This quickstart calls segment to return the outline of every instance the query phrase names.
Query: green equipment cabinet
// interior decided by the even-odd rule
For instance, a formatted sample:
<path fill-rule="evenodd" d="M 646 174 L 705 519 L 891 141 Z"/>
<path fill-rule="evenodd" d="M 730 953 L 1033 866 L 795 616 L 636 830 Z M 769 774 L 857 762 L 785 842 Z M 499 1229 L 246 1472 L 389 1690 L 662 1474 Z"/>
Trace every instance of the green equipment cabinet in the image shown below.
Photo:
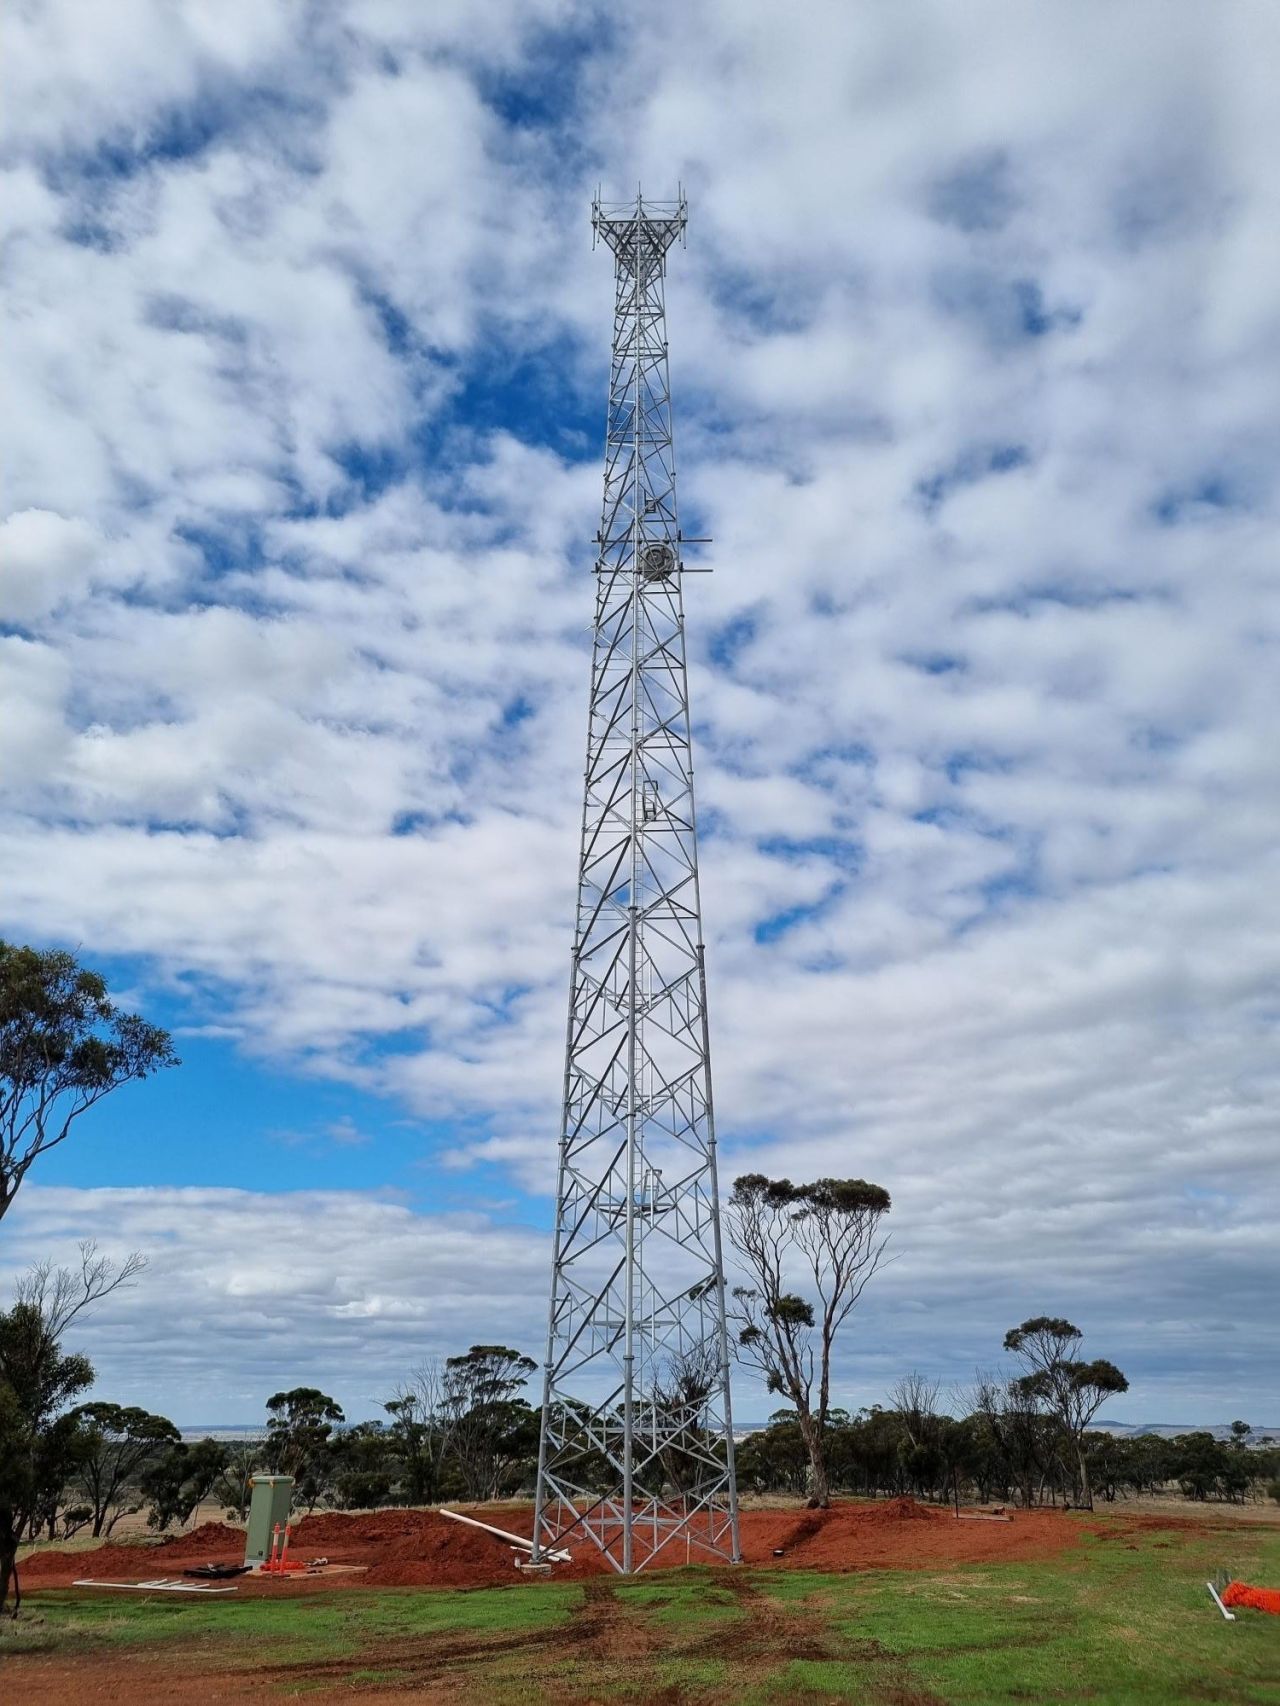
<path fill-rule="evenodd" d="M 275 1530 L 278 1526 L 282 1534 L 289 1519 L 294 1480 L 291 1476 L 256 1475 L 251 1478 L 251 1498 L 244 1564 L 253 1567 L 260 1566 L 270 1558 Z"/>

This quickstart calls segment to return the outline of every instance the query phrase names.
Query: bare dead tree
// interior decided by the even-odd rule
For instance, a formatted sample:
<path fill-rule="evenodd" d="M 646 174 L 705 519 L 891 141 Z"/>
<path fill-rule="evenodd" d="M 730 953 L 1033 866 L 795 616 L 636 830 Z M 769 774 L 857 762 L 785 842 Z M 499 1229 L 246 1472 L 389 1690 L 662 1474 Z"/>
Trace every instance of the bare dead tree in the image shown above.
<path fill-rule="evenodd" d="M 831 1359 L 835 1339 L 885 1255 L 888 1238 L 879 1228 L 891 1205 L 888 1191 L 867 1181 L 823 1179 L 802 1186 L 756 1174 L 737 1178 L 728 1206 L 729 1237 L 752 1283 L 733 1289 L 730 1314 L 736 1328 L 738 1357 L 764 1374 L 768 1390 L 792 1402 L 810 1461 L 811 1505 L 826 1506 L 831 1501 L 825 1455 L 825 1433 L 830 1412 Z M 797 1272 L 817 1300 L 789 1288 Z"/>
<path fill-rule="evenodd" d="M 129 1286 L 147 1265 L 146 1258 L 139 1252 L 133 1252 L 120 1263 L 100 1254 L 96 1240 L 84 1240 L 78 1247 L 79 1263 L 76 1267 L 56 1266 L 48 1260 L 37 1264 L 15 1283 L 14 1304 L 34 1311 L 41 1321 L 46 1341 L 58 1341 L 77 1317 L 120 1288 Z"/>
<path fill-rule="evenodd" d="M 896 1453 L 901 1468 L 918 1491 L 935 1484 L 944 1460 L 943 1442 L 949 1425 L 938 1414 L 939 1383 L 914 1369 L 901 1377 L 890 1390 L 891 1405 L 899 1419 L 905 1438 L 899 1440 Z M 953 1489 L 958 1504 L 958 1478 Z"/>
<path fill-rule="evenodd" d="M 894 1384 L 889 1395 L 893 1408 L 901 1417 L 911 1445 L 918 1448 L 933 1443 L 929 1437 L 932 1424 L 936 1424 L 941 1383 L 930 1379 L 918 1371 L 909 1371 Z"/>
<path fill-rule="evenodd" d="M 454 1412 L 449 1400 L 443 1364 L 438 1357 L 423 1361 L 395 1390 L 393 1396 L 382 1405 L 392 1419 L 391 1430 L 404 1470 L 405 1490 L 409 1504 L 431 1504 L 438 1499 L 444 1465 L 451 1442 Z"/>

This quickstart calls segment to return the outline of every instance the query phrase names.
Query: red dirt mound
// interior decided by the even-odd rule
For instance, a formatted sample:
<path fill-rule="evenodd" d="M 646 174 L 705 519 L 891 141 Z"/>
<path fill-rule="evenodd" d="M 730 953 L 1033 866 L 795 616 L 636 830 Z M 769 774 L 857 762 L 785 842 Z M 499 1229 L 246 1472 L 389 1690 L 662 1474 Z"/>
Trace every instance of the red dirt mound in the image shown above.
<path fill-rule="evenodd" d="M 808 1512 L 790 1527 L 777 1541 L 777 1550 L 789 1550 L 810 1540 L 826 1525 L 832 1514 L 829 1509 Z M 740 1525 L 745 1529 L 753 1528 L 752 1517 L 757 1513 L 751 1513 L 740 1518 Z"/>
<path fill-rule="evenodd" d="M 361 1562 L 370 1566 L 360 1579 L 369 1586 L 470 1585 L 506 1585 L 519 1578 L 514 1569 L 518 1554 L 501 1538 L 455 1522 L 432 1510 L 397 1510 L 352 1517 L 328 1514 L 304 1519 L 295 1530 L 292 1551 L 299 1558 L 322 1554 L 334 1562 Z M 608 1567 L 591 1554 L 585 1544 L 576 1547 L 573 1565 L 556 1567 L 558 1578 L 573 1577 Z M 507 1527 L 516 1535 L 531 1533 L 531 1513 L 493 1513 L 494 1526 Z"/>
<path fill-rule="evenodd" d="M 184 1567 L 213 1560 L 238 1562 L 244 1557 L 245 1531 L 220 1523 L 205 1523 L 189 1533 L 172 1535 L 159 1542 L 149 1540 L 127 1545 L 108 1542 L 91 1549 L 75 1551 L 42 1550 L 28 1556 L 19 1566 L 22 1581 L 31 1585 L 66 1585 L 78 1578 L 137 1580 L 180 1573 Z"/>
<path fill-rule="evenodd" d="M 859 1520 L 861 1524 L 892 1525 L 903 1522 L 932 1522 L 954 1520 L 951 1512 L 921 1504 L 911 1497 L 898 1497 L 880 1504 L 857 1507 Z"/>
<path fill-rule="evenodd" d="M 801 1517 L 762 1509 L 742 1512 L 743 1557 L 747 1563 L 840 1572 L 877 1568 L 925 1568 L 948 1562 L 988 1562 L 1049 1557 L 1079 1542 L 1083 1529 L 1057 1512 L 1017 1512 L 1008 1524 L 958 1522 L 948 1510 L 922 1505 L 912 1499 L 834 1504 L 827 1512 L 807 1512 Z"/>
<path fill-rule="evenodd" d="M 351 1515 L 333 1512 L 309 1515 L 292 1524 L 291 1551 L 313 1555 L 331 1548 L 380 1548 L 418 1533 L 424 1519 L 439 1520 L 434 1512 L 409 1509 L 388 1509 L 381 1511 Z"/>
<path fill-rule="evenodd" d="M 824 1510 L 807 1511 L 782 1532 L 772 1543 L 770 1554 L 776 1549 L 786 1554 L 809 1546 L 833 1524 L 849 1542 L 848 1531 L 852 1528 L 896 1529 L 905 1523 L 930 1523 L 950 1521 L 950 1513 L 925 1506 L 907 1496 L 883 1502 L 852 1505 L 836 1504 Z M 775 1512 L 750 1511 L 742 1514 L 743 1547 L 751 1557 L 771 1534 L 772 1525 L 781 1521 Z"/>
<path fill-rule="evenodd" d="M 364 1578 L 369 1585 L 399 1586 L 422 1585 L 505 1585 L 515 1578 L 516 1555 L 505 1541 L 435 1516 L 423 1522 L 417 1533 L 387 1544 Z"/>
<path fill-rule="evenodd" d="M 242 1555 L 245 1544 L 245 1531 L 220 1522 L 207 1522 L 188 1532 L 166 1537 L 161 1544 L 166 1553 L 180 1553 L 184 1555 L 198 1553 L 220 1556 L 225 1553 Z"/>
<path fill-rule="evenodd" d="M 749 1509 L 742 1512 L 742 1547 L 747 1564 L 837 1572 L 877 1569 L 927 1569 L 957 1564 L 1031 1560 L 1054 1556 L 1105 1525 L 1055 1511 L 1014 1511 L 1008 1523 L 959 1522 L 947 1510 L 900 1499 L 880 1502 L 844 1501 L 824 1511 Z M 299 1562 L 323 1556 L 334 1564 L 360 1566 L 356 1571 L 281 1579 L 242 1577 L 237 1586 L 243 1596 L 362 1587 L 499 1586 L 522 1581 L 509 1541 L 453 1522 L 435 1510 L 394 1510 L 357 1514 L 323 1513 L 301 1519 L 292 1532 L 290 1555 Z M 65 1587 L 81 1577 L 139 1581 L 211 1560 L 238 1561 L 243 1555 L 243 1532 L 215 1523 L 157 1545 L 106 1545 L 95 1550 L 35 1553 L 22 1566 L 24 1581 L 31 1587 Z M 554 1565 L 554 1580 L 578 1580 L 610 1571 L 610 1566 L 588 1539 L 570 1537 L 571 1563 Z M 478 1516 L 520 1536 L 532 1533 L 532 1510 L 526 1507 L 480 1507 Z M 679 1567 L 685 1560 L 682 1551 L 660 1559 L 656 1567 Z M 1124 1521 L 1106 1521 L 1105 1532 L 1122 1536 L 1131 1531 Z"/>
<path fill-rule="evenodd" d="M 19 1570 L 22 1583 L 33 1585 L 38 1582 L 61 1586 L 80 1576 L 138 1579 L 157 1572 L 156 1555 L 159 1549 L 153 1545 L 122 1546 L 108 1543 L 92 1549 L 81 1551 L 39 1551 L 20 1561 Z"/>

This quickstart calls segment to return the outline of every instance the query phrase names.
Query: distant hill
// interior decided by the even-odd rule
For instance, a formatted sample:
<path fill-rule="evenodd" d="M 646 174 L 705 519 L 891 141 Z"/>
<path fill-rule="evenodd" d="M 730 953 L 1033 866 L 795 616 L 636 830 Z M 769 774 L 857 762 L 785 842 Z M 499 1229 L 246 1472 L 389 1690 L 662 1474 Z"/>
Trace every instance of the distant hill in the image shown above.
<path fill-rule="evenodd" d="M 1197 1423 L 1175 1424 L 1156 1422 L 1130 1424 L 1107 1418 L 1097 1418 L 1092 1425 L 1093 1430 L 1107 1432 L 1118 1437 L 1134 1437 L 1145 1434 L 1168 1438 L 1194 1432 L 1205 1432 L 1220 1440 L 1230 1439 L 1231 1435 L 1231 1424 L 1213 1424 Z M 1248 1444 L 1261 1444 L 1266 1437 L 1280 1443 L 1280 1426 L 1265 1426 L 1255 1425 L 1248 1437 Z"/>
<path fill-rule="evenodd" d="M 183 1441 L 190 1442 L 206 1438 L 212 1438 L 230 1443 L 242 1442 L 251 1443 L 267 1438 L 265 1425 L 211 1424 L 181 1426 L 179 1430 Z"/>

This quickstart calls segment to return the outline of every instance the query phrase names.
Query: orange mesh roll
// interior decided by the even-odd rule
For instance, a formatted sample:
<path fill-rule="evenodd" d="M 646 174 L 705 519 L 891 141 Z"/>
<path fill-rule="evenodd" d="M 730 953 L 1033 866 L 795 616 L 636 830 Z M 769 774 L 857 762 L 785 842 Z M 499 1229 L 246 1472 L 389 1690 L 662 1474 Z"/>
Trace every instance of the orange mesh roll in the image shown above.
<path fill-rule="evenodd" d="M 1280 1615 L 1280 1590 L 1253 1586 L 1240 1582 L 1232 1581 L 1221 1595 L 1223 1603 L 1229 1607 L 1246 1607 Z"/>

